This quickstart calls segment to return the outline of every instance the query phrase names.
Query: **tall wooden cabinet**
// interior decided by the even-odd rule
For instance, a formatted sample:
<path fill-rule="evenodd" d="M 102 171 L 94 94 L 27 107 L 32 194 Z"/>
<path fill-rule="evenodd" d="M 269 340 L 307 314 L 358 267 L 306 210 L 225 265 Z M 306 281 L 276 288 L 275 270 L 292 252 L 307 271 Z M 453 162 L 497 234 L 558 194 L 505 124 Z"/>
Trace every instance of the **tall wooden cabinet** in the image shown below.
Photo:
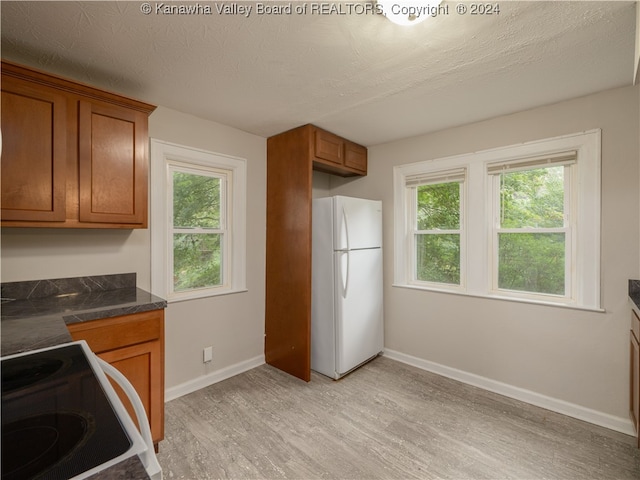
<path fill-rule="evenodd" d="M 154 110 L 154 106 L 46 73 L 2 61 L 2 85 L 1 124 L 3 139 L 1 169 L 2 205 L 1 218 L 3 227 L 118 228 L 147 228 L 148 154 L 148 115 Z"/>
<path fill-rule="evenodd" d="M 312 177 L 313 169 L 343 176 L 366 175 L 366 148 L 311 125 L 305 125 L 267 139 L 267 192 L 265 358 L 267 363 L 305 381 L 310 381 L 311 323 L 312 197 Z"/>

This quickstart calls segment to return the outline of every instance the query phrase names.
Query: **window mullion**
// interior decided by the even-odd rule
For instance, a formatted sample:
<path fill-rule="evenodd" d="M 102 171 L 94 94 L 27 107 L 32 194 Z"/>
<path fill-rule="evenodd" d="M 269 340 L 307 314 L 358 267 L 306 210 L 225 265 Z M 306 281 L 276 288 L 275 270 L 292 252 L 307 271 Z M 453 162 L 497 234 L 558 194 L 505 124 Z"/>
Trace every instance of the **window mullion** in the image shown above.
<path fill-rule="evenodd" d="M 571 229 L 568 227 L 549 227 L 545 228 L 527 227 L 521 228 L 496 228 L 497 233 L 566 233 Z"/>
<path fill-rule="evenodd" d="M 224 229 L 203 228 L 193 227 L 175 227 L 171 230 L 175 233 L 186 234 L 219 234 L 224 233 Z"/>
<path fill-rule="evenodd" d="M 432 229 L 434 230 L 417 230 L 414 232 L 416 235 L 421 234 L 428 234 L 432 235 L 445 234 L 461 234 L 461 230 L 459 229 L 443 230 L 436 229 Z"/>

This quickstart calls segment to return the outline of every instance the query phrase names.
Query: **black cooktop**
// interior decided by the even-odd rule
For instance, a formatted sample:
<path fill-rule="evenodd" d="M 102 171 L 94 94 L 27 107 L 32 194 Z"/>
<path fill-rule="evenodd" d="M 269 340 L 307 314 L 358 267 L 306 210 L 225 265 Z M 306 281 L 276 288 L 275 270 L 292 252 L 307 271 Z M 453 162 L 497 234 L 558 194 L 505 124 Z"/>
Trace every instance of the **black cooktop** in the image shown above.
<path fill-rule="evenodd" d="M 59 347 L 29 354 L 1 359 L 2 393 L 2 437 L 1 480 L 41 479 L 46 480 L 73 478 L 85 472 L 127 452 L 132 444 L 90 364 L 80 344 L 67 344 Z"/>

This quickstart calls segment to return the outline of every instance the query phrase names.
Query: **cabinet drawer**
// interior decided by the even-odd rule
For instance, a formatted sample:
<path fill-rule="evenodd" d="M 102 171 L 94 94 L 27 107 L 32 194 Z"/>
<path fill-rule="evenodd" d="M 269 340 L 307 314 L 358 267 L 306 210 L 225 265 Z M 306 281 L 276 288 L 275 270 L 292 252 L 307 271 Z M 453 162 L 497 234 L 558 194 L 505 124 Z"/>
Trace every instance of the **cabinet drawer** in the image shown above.
<path fill-rule="evenodd" d="M 636 310 L 632 310 L 631 321 L 631 330 L 633 333 L 636 339 L 636 341 L 640 341 L 640 319 L 635 311 Z"/>
<path fill-rule="evenodd" d="M 162 309 L 153 311 L 133 314 L 111 318 L 71 324 L 68 328 L 74 340 L 85 340 L 95 353 L 100 353 L 128 346 L 155 340 L 160 338 L 162 334 L 163 313 Z"/>

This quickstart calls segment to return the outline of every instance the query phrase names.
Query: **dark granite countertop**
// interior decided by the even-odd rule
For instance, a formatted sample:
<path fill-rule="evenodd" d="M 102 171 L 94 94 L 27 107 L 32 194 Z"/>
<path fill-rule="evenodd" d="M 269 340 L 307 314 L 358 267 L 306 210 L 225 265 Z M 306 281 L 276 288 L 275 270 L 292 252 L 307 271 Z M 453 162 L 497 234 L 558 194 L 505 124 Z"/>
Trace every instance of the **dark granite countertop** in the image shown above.
<path fill-rule="evenodd" d="M 67 329 L 68 324 L 118 316 L 165 308 L 168 302 L 136 286 L 136 273 L 7 283 L 1 284 L 1 341 L 0 352 L 2 356 L 53 346 L 73 341 Z M 132 479 L 148 478 L 139 458 L 135 457 L 126 460 L 92 476 L 91 480 Z"/>
<path fill-rule="evenodd" d="M 55 345 L 71 341 L 66 325 L 74 323 L 106 318 L 165 308 L 167 304 L 165 300 L 135 286 L 135 274 L 123 274 L 98 277 L 82 277 L 73 282 L 69 279 L 6 283 L 2 284 L 1 326 L 2 330 L 1 352 L 3 356 Z"/>
<path fill-rule="evenodd" d="M 127 287 L 109 291 L 66 294 L 61 294 L 49 297 L 42 297 L 31 299 L 4 300 L 1 309 L 1 317 L 2 321 L 6 320 L 48 316 L 58 316 L 63 318 L 66 324 L 124 315 L 158 309 L 166 308 L 166 301 L 142 289 L 133 287 Z"/>
<path fill-rule="evenodd" d="M 630 300 L 640 316 L 640 280 L 629 280 L 628 289 L 628 295 Z"/>

